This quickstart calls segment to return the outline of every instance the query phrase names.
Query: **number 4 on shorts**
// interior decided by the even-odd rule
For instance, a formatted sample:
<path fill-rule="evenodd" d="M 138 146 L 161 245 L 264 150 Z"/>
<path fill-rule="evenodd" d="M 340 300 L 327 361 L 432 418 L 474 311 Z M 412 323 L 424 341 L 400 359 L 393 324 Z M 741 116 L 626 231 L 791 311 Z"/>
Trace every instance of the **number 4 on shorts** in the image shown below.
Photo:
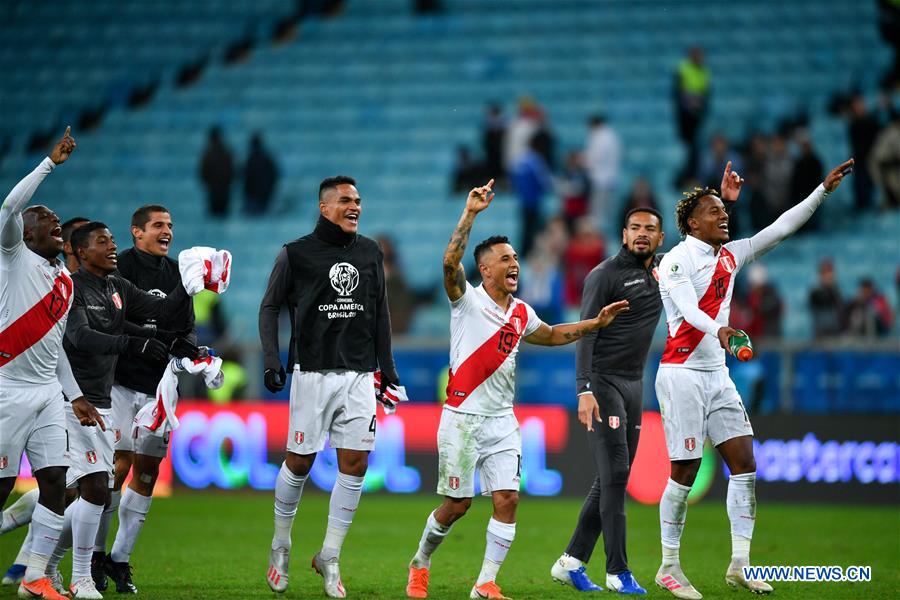
<path fill-rule="evenodd" d="M 373 415 L 369 426 L 368 431 L 374 434 L 375 434 L 376 430 L 376 415 Z"/>

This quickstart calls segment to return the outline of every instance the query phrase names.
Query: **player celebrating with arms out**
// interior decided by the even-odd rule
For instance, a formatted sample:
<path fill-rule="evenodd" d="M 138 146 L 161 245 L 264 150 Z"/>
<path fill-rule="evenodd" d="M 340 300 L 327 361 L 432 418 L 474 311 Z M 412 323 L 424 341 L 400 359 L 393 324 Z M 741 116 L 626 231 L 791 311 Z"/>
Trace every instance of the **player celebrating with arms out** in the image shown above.
<path fill-rule="evenodd" d="M 729 337 L 741 334 L 728 326 L 735 275 L 742 267 L 766 253 L 807 223 L 826 196 L 835 190 L 854 164 L 852 158 L 830 172 L 823 183 L 804 200 L 784 213 L 771 225 L 750 238 L 729 242 L 729 216 L 715 190 L 698 188 L 679 202 L 675 210 L 678 227 L 685 239 L 664 256 L 660 264 L 660 293 L 666 313 L 668 334 L 655 385 L 660 406 L 672 472 L 660 503 L 662 563 L 654 581 L 680 599 L 699 599 L 703 596 L 689 583 L 680 566 L 679 549 L 687 511 L 687 498 L 699 468 L 706 437 L 710 438 L 731 471 L 726 502 L 732 537 L 732 559 L 725 576 L 728 585 L 744 587 L 756 593 L 770 593 L 773 589 L 765 582 L 744 579 L 742 567 L 749 565 L 749 554 L 756 513 L 755 485 L 757 476 L 752 444 L 753 429 L 725 363 L 725 349 L 729 347 Z"/>
<path fill-rule="evenodd" d="M 476 288 L 467 282 L 461 261 L 476 215 L 489 206 L 493 198 L 493 179 L 485 186 L 473 189 L 468 196 L 465 208 L 444 255 L 444 286 L 451 305 L 451 368 L 446 401 L 438 430 L 439 474 L 437 492 L 445 497 L 442 504 L 429 515 L 418 549 L 409 566 L 407 597 L 426 598 L 431 556 L 449 532 L 453 523 L 467 512 L 474 494 L 476 466 L 480 468 L 482 494 L 492 496 L 494 511 L 487 528 L 487 546 L 481 572 L 470 594 L 471 598 L 505 599 L 494 580 L 515 536 L 515 521 L 521 466 L 521 440 L 518 423 L 513 413 L 514 375 L 517 353 L 522 339 L 534 344 L 549 346 L 568 344 L 591 332 L 606 326 L 620 313 L 628 309 L 628 301 L 616 302 L 604 307 L 595 318 L 574 323 L 551 326 L 541 321 L 529 305 L 513 297 L 518 287 L 519 268 L 518 257 L 506 237 L 493 236 L 477 245 L 473 254 L 484 283 Z"/>

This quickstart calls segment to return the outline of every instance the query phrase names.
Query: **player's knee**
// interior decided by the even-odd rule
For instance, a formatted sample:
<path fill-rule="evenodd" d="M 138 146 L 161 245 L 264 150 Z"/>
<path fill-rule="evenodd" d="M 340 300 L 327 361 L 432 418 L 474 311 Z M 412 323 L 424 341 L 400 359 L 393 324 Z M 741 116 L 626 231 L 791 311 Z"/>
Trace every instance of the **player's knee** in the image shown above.
<path fill-rule="evenodd" d="M 615 485 L 627 485 L 630 474 L 630 467 L 626 461 L 625 463 L 613 465 L 610 475 L 611 483 Z"/>
<path fill-rule="evenodd" d="M 449 516 L 452 522 L 460 518 L 465 515 L 470 507 L 472 502 L 471 498 L 448 498 L 445 499 L 443 512 Z"/>
<path fill-rule="evenodd" d="M 347 475 L 362 477 L 365 475 L 368 465 L 368 453 L 364 451 L 339 451 L 338 456 L 338 463 L 339 471 Z"/>
<path fill-rule="evenodd" d="M 288 452 L 285 458 L 285 464 L 291 473 L 299 477 L 304 477 L 308 475 L 315 459 L 315 455 L 301 455 Z"/>
<path fill-rule="evenodd" d="M 740 457 L 736 460 L 732 460 L 733 464 L 729 467 L 732 474 L 741 474 L 755 472 L 756 470 L 755 456 L 751 455 L 746 457 Z"/>
<path fill-rule="evenodd" d="M 109 500 L 109 491 L 108 482 L 105 477 L 94 477 L 88 476 L 81 479 L 79 483 L 79 491 L 82 498 L 86 501 L 96 505 L 101 505 L 105 506 Z"/>
<path fill-rule="evenodd" d="M 504 522 L 510 522 L 514 521 L 516 511 L 518 503 L 518 492 L 512 491 L 505 491 L 503 492 L 494 492 L 493 497 L 494 511 L 496 515 L 502 517 Z"/>

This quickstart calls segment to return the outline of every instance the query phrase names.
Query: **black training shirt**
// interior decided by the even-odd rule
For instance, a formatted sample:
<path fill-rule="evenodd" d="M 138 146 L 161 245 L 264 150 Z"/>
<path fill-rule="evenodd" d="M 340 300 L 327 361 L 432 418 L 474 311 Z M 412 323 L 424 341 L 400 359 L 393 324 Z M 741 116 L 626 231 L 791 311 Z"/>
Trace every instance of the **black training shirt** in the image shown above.
<path fill-rule="evenodd" d="M 655 271 L 661 256 L 655 256 L 649 268 L 644 267 L 643 261 L 635 257 L 623 246 L 617 255 L 607 258 L 591 271 L 586 278 L 582 301 L 581 319 L 595 318 L 604 305 L 621 300 L 629 300 L 630 311 L 619 314 L 609 326 L 586 335 L 576 342 L 576 380 L 577 394 L 589 391 L 590 374 L 606 374 L 641 379 L 654 332 L 663 307 L 659 291 L 658 279 Z"/>

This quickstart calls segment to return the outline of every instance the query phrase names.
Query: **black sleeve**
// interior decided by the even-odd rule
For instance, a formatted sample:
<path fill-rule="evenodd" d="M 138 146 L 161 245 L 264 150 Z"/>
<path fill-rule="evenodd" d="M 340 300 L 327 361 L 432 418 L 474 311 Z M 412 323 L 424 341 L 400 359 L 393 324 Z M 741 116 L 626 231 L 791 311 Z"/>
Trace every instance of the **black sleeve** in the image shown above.
<path fill-rule="evenodd" d="M 93 330 L 89 324 L 83 299 L 77 293 L 67 319 L 65 335 L 70 344 L 78 351 L 83 353 L 113 355 L 122 353 L 126 347 L 128 339 L 128 335 L 112 335 Z"/>
<path fill-rule="evenodd" d="M 196 329 L 194 308 L 192 298 L 188 307 L 186 323 L 184 328 L 190 330 L 190 333 L 185 337 L 189 342 L 195 345 L 198 345 L 198 341 Z"/>
<path fill-rule="evenodd" d="M 260 305 L 259 314 L 259 332 L 264 361 L 264 369 L 272 369 L 277 371 L 282 368 L 279 350 L 278 322 L 281 309 L 287 302 L 292 283 L 292 276 L 290 264 L 286 248 L 282 248 L 276 259 L 270 275 L 267 287 Z"/>
<path fill-rule="evenodd" d="M 399 380 L 392 354 L 392 332 L 383 266 L 383 255 L 379 250 L 378 257 L 379 295 L 376 306 L 376 354 L 379 366 L 383 374 L 387 376 L 390 382 Z"/>
<path fill-rule="evenodd" d="M 586 278 L 583 292 L 582 301 L 581 320 L 590 319 L 596 317 L 602 307 L 609 303 L 609 290 L 611 276 L 607 268 L 601 267 L 593 270 Z M 590 379 L 594 348 L 598 333 L 593 331 L 580 338 L 576 343 L 576 393 L 579 394 L 590 390 Z"/>
<path fill-rule="evenodd" d="M 156 331 L 156 326 L 152 324 L 143 325 L 139 325 L 126 320 L 124 323 L 124 333 L 129 336 L 143 337 L 148 338 L 155 337 Z"/>
<path fill-rule="evenodd" d="M 127 320 L 136 321 L 157 320 L 164 314 L 176 311 L 182 303 L 188 300 L 189 296 L 180 282 L 165 298 L 161 298 L 139 288 L 129 280 L 119 277 L 123 294 L 126 300 L 126 312 Z"/>

